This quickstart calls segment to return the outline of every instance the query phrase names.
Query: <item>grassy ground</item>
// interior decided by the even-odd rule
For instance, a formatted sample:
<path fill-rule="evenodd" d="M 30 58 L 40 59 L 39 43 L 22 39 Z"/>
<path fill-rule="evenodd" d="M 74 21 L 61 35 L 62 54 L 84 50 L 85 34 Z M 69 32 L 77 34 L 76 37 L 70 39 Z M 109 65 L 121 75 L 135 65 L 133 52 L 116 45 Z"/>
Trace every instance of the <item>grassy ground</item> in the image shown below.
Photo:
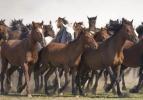
<path fill-rule="evenodd" d="M 102 91 L 98 91 L 97 95 L 91 95 L 90 93 L 86 96 L 85 97 L 79 96 L 73 96 L 69 93 L 65 93 L 64 96 L 60 96 L 54 95 L 54 96 L 38 95 L 33 95 L 33 97 L 31 98 L 29 98 L 23 95 L 24 96 L 19 95 L 15 95 L 13 94 L 6 96 L 0 95 L 0 100 L 117 100 L 121 99 L 128 100 L 143 100 L 143 92 L 142 92 L 135 94 L 131 94 L 131 93 L 129 94 L 128 92 L 124 92 L 126 95 L 127 96 L 123 98 L 119 98 L 116 94 L 115 96 L 114 94 L 110 92 L 111 93 L 105 93 Z"/>

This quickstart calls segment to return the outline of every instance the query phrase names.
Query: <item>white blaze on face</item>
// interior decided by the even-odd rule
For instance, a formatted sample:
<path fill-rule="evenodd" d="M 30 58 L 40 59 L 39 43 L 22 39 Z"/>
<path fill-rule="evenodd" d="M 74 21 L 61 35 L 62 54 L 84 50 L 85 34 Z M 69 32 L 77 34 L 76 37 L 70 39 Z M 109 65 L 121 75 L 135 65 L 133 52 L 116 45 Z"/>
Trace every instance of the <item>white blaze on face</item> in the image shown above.
<path fill-rule="evenodd" d="M 136 36 L 138 36 L 138 33 L 135 31 Z"/>
<path fill-rule="evenodd" d="M 38 31 L 41 33 L 43 33 L 43 30 L 40 28 L 38 28 Z"/>
<path fill-rule="evenodd" d="M 41 33 L 42 37 L 43 38 L 44 38 L 43 31 L 41 28 L 38 28 L 38 31 Z"/>

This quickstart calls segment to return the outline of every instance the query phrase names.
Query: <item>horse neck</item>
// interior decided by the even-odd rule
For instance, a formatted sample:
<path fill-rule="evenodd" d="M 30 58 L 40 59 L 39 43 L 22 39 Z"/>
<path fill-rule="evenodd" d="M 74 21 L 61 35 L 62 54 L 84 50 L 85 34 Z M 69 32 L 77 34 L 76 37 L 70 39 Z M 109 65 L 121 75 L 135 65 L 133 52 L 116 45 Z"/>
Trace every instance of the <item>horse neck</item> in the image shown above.
<path fill-rule="evenodd" d="M 31 34 L 34 34 L 32 32 L 34 31 L 31 31 L 31 33 L 27 39 L 28 40 L 27 45 L 28 49 L 30 50 L 34 50 L 37 44 L 37 41 L 34 40 Z"/>
<path fill-rule="evenodd" d="M 72 57 L 72 59 L 75 59 L 80 56 L 83 52 L 84 51 L 84 41 L 81 39 L 81 37 L 78 38 L 68 44 L 68 50 L 70 53 L 73 53 L 71 57 Z M 73 52 L 74 52 L 74 53 Z"/>
<path fill-rule="evenodd" d="M 89 31 L 95 31 L 96 29 L 95 25 L 89 24 Z"/>
<path fill-rule="evenodd" d="M 125 36 L 122 35 L 125 35 L 121 32 L 123 31 L 118 31 L 120 32 L 116 33 L 116 35 L 110 38 L 114 39 L 112 40 L 114 41 L 110 41 L 114 44 L 112 46 L 114 47 L 111 47 L 115 49 L 114 50 L 118 52 L 122 52 L 124 48 L 124 44 L 127 39 L 126 40 Z"/>

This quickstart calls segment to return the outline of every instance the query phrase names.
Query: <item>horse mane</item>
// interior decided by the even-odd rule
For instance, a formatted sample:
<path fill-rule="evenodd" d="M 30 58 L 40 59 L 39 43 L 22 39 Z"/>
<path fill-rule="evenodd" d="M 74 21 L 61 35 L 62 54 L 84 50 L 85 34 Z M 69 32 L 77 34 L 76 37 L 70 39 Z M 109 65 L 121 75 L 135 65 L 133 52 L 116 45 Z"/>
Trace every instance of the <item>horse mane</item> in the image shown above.
<path fill-rule="evenodd" d="M 67 25 L 68 23 L 68 21 L 64 18 L 66 17 L 63 18 L 59 17 L 58 20 L 62 20 L 63 22 L 63 24 Z"/>

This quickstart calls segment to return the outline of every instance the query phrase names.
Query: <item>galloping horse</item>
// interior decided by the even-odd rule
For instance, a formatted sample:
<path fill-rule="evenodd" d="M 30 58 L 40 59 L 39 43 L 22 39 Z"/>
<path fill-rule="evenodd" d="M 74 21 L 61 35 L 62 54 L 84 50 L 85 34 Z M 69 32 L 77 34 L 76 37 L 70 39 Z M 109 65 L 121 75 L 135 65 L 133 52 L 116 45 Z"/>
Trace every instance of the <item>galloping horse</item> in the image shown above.
<path fill-rule="evenodd" d="M 79 63 L 80 59 L 80 57 L 86 46 L 90 45 L 95 47 L 96 46 L 95 44 L 95 40 L 94 42 L 93 36 L 90 32 L 86 31 L 84 30 L 86 29 L 82 29 L 81 33 L 80 34 L 76 39 L 72 41 L 67 44 L 59 43 L 55 43 L 53 42 L 48 45 L 44 48 L 42 49 L 41 54 L 39 61 L 40 63 L 39 65 L 43 64 L 41 65 L 44 67 L 48 66 L 50 68 L 48 72 L 46 73 L 45 78 L 45 91 L 48 95 L 47 86 L 47 82 L 52 72 L 55 71 L 55 68 L 60 66 L 61 67 L 65 70 L 65 73 L 68 73 L 70 68 L 72 72 L 72 93 L 76 92 L 74 90 L 75 86 L 74 85 L 75 79 L 76 67 Z M 71 55 L 72 53 L 72 56 L 69 57 L 69 55 Z M 66 77 L 68 77 L 67 75 Z M 66 81 L 68 81 L 67 79 Z"/>
<path fill-rule="evenodd" d="M 122 23 L 120 27 L 112 37 L 106 40 L 106 41 L 99 45 L 98 50 L 90 48 L 85 51 L 82 56 L 81 59 L 80 65 L 78 71 L 76 83 L 77 83 L 80 93 L 83 94 L 83 92 L 80 86 L 81 86 L 81 79 L 85 77 L 87 77 L 88 73 L 92 70 L 93 72 L 99 69 L 104 69 L 106 68 L 109 72 L 112 78 L 112 81 L 110 85 L 106 87 L 106 89 L 104 90 L 109 91 L 111 89 L 115 82 L 116 82 L 117 86 L 117 90 L 118 96 L 122 96 L 122 94 L 120 90 L 119 83 L 119 82 L 115 80 L 118 79 L 119 69 L 119 65 L 122 64 L 124 58 L 123 53 L 123 46 L 126 40 L 129 40 L 135 42 L 137 41 L 137 37 L 135 33 L 132 25 L 132 20 L 131 22 L 123 18 L 122 21 Z M 112 71 L 110 66 L 112 66 L 113 72 Z M 96 81 L 98 82 L 98 78 Z M 108 59 L 105 58 L 109 57 L 108 58 Z M 97 87 L 98 86 L 94 87 L 97 88 Z"/>
<path fill-rule="evenodd" d="M 13 72 L 20 66 L 23 68 L 25 76 L 25 79 L 27 87 L 27 93 L 29 97 L 31 97 L 30 86 L 29 84 L 30 78 L 29 72 L 32 64 L 33 64 L 37 61 L 38 57 L 38 52 L 36 47 L 38 42 L 40 42 L 43 47 L 45 43 L 44 42 L 43 26 L 43 22 L 39 23 L 32 22 L 32 30 L 28 37 L 22 40 L 13 40 L 5 41 L 2 43 L 1 50 L 2 63 L 1 78 L 1 93 L 3 94 L 5 93 L 3 85 L 4 80 L 6 71 L 7 73 L 6 85 L 7 89 L 10 89 L 11 85 L 11 79 L 10 77 Z M 8 66 L 8 63 L 12 64 L 11 65 L 10 69 L 7 70 Z"/>

